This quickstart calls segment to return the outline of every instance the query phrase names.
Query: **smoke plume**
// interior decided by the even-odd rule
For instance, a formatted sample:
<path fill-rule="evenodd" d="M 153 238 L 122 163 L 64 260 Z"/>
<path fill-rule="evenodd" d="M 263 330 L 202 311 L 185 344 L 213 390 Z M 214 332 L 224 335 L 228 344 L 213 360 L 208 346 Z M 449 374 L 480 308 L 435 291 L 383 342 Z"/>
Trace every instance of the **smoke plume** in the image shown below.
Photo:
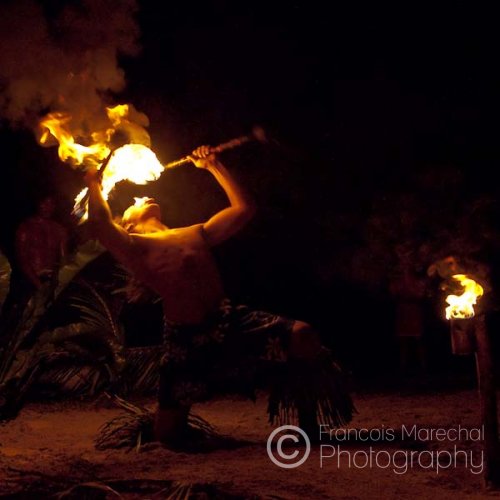
<path fill-rule="evenodd" d="M 2 3 L 0 7 L 0 31 L 2 43 L 0 54 L 0 118 L 11 127 L 35 127 L 44 114 L 55 111 L 71 114 L 71 128 L 74 136 L 84 138 L 107 120 L 104 107 L 112 103 L 110 98 L 125 88 L 126 82 L 124 72 L 118 65 L 120 55 L 136 56 L 140 49 L 138 43 L 139 29 L 134 17 L 137 7 L 135 0 L 87 0 L 67 2 L 62 8 L 49 10 L 34 0 L 13 0 Z M 147 118 L 143 116 L 141 125 L 146 125 Z"/>

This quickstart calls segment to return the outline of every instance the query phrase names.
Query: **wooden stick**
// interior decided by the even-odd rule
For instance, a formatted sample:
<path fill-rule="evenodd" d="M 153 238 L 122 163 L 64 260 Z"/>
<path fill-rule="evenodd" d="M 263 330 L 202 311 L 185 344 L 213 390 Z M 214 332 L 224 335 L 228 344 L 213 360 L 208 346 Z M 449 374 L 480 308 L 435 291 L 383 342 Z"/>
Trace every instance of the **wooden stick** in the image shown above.
<path fill-rule="evenodd" d="M 241 136 L 220 144 L 216 146 L 210 148 L 210 153 L 219 153 L 231 149 L 238 147 L 248 142 L 256 140 L 262 142 L 266 141 L 265 134 L 263 129 L 259 127 L 254 127 L 251 134 Z M 168 163 L 163 167 L 166 169 L 177 167 L 191 162 L 190 156 L 186 156 L 182 158 Z"/>
<path fill-rule="evenodd" d="M 500 487 L 500 449 L 498 431 L 497 402 L 493 362 L 491 354 L 491 346 L 488 334 L 485 315 L 481 314 L 475 318 L 475 331 L 477 348 L 476 355 L 476 360 L 478 376 L 479 392 L 482 425 L 484 426 L 484 477 L 485 485 L 490 488 L 496 488 Z"/>

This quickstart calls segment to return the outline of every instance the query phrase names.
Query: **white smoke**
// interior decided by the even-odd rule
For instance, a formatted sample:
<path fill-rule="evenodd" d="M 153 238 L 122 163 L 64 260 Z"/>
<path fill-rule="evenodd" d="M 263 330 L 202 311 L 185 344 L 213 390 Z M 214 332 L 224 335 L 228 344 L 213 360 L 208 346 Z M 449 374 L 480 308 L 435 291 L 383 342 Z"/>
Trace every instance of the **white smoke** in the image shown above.
<path fill-rule="evenodd" d="M 134 16 L 137 11 L 136 0 L 85 0 L 69 4 L 55 16 L 47 16 L 40 3 L 33 0 L 4 1 L 0 6 L 0 34 L 2 42 L 0 53 L 0 117 L 11 126 L 34 127 L 42 115 L 51 111 L 60 111 L 68 113 L 73 117 L 71 127 L 74 135 L 83 137 L 107 118 L 104 111 L 105 105 L 110 105 L 110 96 L 123 90 L 126 84 L 124 72 L 118 65 L 120 55 L 135 56 L 139 51 L 139 29 Z"/>

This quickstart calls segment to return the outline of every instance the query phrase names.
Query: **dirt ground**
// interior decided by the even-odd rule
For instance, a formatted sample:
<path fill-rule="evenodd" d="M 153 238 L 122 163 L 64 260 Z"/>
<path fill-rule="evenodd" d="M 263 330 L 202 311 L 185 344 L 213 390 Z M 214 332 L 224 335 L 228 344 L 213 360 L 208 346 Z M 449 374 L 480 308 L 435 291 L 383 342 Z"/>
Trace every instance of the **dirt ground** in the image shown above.
<path fill-rule="evenodd" d="M 219 431 L 242 441 L 239 446 L 227 449 L 223 447 L 202 453 L 172 452 L 154 443 L 145 444 L 139 451 L 126 449 L 98 451 L 94 448 L 94 440 L 101 425 L 124 411 L 106 404 L 86 401 L 43 404 L 28 403 L 17 419 L 0 426 L 0 498 L 49 498 L 51 494 L 70 490 L 73 494 L 61 498 L 119 498 L 118 493 L 124 498 L 166 498 L 164 489 L 174 481 L 193 484 L 193 498 L 288 499 L 451 499 L 455 500 L 500 498 L 500 491 L 488 491 L 483 488 L 481 474 L 472 474 L 472 464 L 462 457 L 456 464 L 436 472 L 436 468 L 428 468 L 430 454 L 421 462 L 425 466 L 414 465 L 401 474 L 385 460 L 368 467 L 363 459 L 369 450 L 385 450 L 385 458 L 396 451 L 452 450 L 454 445 L 475 454 L 477 464 L 482 442 L 463 438 L 455 442 L 422 439 L 419 444 L 399 437 L 394 440 L 373 438 L 371 443 L 355 440 L 330 442 L 330 446 L 339 445 L 345 453 L 339 463 L 333 458 L 325 458 L 320 467 L 321 443 L 313 445 L 308 460 L 296 468 L 281 468 L 272 463 L 266 451 L 266 442 L 272 429 L 267 423 L 265 394 L 260 394 L 256 403 L 240 400 L 222 400 L 196 406 L 193 411 L 218 427 Z M 473 390 L 448 390 L 431 393 L 392 391 L 352 394 L 359 413 L 347 427 L 352 431 L 366 428 L 392 430 L 397 434 L 403 423 L 409 428 L 415 424 L 421 429 L 462 427 L 471 429 L 479 426 L 478 394 Z M 352 457 L 355 451 L 360 451 L 356 468 Z M 154 400 L 140 401 L 153 408 Z M 402 467 L 401 452 L 395 463 Z M 92 483 L 88 488 L 74 485 Z"/>

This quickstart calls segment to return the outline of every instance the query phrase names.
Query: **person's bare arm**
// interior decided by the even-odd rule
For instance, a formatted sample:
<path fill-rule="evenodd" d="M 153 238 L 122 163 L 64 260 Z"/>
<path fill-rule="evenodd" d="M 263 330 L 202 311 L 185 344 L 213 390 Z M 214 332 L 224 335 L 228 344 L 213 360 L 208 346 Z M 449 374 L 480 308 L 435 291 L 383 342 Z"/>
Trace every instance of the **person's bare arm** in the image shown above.
<path fill-rule="evenodd" d="M 255 208 L 253 203 L 248 196 L 221 162 L 216 159 L 215 155 L 211 154 L 208 146 L 202 146 L 194 151 L 191 157 L 194 164 L 199 168 L 203 168 L 209 171 L 215 178 L 227 195 L 230 205 L 213 216 L 208 221 L 203 224 L 203 227 L 207 241 L 210 246 L 216 245 L 236 234 L 253 216 L 255 212 Z"/>
<path fill-rule="evenodd" d="M 104 247 L 117 257 L 128 257 L 132 244 L 130 236 L 122 227 L 114 223 L 111 211 L 109 206 L 102 194 L 100 173 L 96 170 L 92 169 L 87 172 L 85 178 L 89 191 L 89 221 L 92 225 L 92 229 L 95 236 Z"/>

